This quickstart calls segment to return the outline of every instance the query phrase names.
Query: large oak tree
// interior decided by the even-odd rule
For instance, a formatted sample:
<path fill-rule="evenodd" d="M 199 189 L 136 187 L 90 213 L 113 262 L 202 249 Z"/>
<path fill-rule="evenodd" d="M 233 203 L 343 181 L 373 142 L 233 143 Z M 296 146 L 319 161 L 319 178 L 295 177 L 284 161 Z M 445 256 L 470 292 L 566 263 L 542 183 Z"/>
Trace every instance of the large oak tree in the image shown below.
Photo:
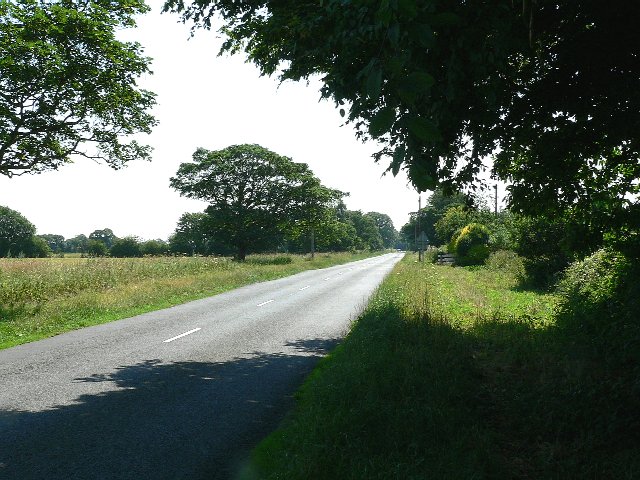
<path fill-rule="evenodd" d="M 149 10 L 143 0 L 0 0 L 0 174 L 10 176 L 55 169 L 70 161 L 73 154 L 105 162 L 116 169 L 133 159 L 149 159 L 151 149 L 127 137 L 143 132 L 148 133 L 156 121 L 147 111 L 155 104 L 154 94 L 137 87 L 136 82 L 141 75 L 149 73 L 150 59 L 143 56 L 140 44 L 119 41 L 117 31 L 135 25 L 134 16 Z"/>
<path fill-rule="evenodd" d="M 331 207 L 342 197 L 344 193 L 322 186 L 306 164 L 293 162 L 290 158 L 279 155 L 261 146 L 244 144 L 231 146 L 214 152 L 199 147 L 194 154 L 192 162 L 181 164 L 175 177 L 171 177 L 171 186 L 187 197 L 203 200 L 209 203 L 206 212 L 210 218 L 211 235 L 214 240 L 223 242 L 233 247 L 239 260 L 244 260 L 247 253 L 273 246 L 285 234 L 296 231 L 301 225 L 311 229 L 314 222 L 322 218 L 322 211 Z"/>

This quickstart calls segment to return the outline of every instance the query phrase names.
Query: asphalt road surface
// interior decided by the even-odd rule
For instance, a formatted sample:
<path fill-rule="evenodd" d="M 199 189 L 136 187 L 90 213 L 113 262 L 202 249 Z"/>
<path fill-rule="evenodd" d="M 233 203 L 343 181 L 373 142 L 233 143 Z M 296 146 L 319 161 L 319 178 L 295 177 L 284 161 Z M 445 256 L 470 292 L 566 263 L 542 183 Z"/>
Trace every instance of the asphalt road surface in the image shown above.
<path fill-rule="evenodd" d="M 373 291 L 403 255 L 389 254 L 382 256 L 253 285 L 194 302 L 0 351 L 0 479 L 22 480 L 123 479 L 205 479 L 232 478 L 251 449 L 280 423 L 293 404 L 292 395 L 319 359 L 338 343 Z"/>

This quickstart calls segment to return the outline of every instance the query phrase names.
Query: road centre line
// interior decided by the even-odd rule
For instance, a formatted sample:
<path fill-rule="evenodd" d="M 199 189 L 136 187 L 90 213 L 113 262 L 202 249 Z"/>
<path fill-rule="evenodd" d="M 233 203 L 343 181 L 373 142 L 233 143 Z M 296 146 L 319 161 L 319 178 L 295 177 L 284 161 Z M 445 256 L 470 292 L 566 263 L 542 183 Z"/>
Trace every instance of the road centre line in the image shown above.
<path fill-rule="evenodd" d="M 272 299 L 267 301 L 260 303 L 255 306 L 260 307 L 261 307 L 275 301 L 276 300 Z M 300 288 L 299 291 L 302 291 L 307 289 L 311 287 L 311 285 L 307 285 L 307 286 Z M 345 270 L 336 273 L 339 275 L 344 275 L 345 271 Z M 327 281 L 333 278 L 334 277 L 327 277 L 322 280 Z M 347 271 L 352 271 L 355 267 L 351 267 L 346 270 Z M 370 265 L 372 264 L 368 264 L 366 265 Z"/>
<path fill-rule="evenodd" d="M 176 336 L 169 339 L 163 341 L 163 343 L 168 343 L 173 341 L 191 334 L 201 330 L 202 329 L 198 327 L 189 331 Z"/>

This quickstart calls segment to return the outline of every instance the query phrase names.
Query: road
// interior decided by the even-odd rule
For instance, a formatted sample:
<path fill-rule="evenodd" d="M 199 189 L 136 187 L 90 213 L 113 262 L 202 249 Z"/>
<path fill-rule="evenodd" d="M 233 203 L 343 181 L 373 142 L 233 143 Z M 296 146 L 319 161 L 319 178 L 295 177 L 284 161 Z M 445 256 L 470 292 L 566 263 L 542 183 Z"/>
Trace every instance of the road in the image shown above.
<path fill-rule="evenodd" d="M 249 451 L 278 425 L 293 405 L 292 395 L 321 357 L 337 344 L 376 287 L 402 256 L 395 253 L 325 269 L 305 272 L 287 278 L 255 284 L 209 298 L 115 322 L 72 332 L 0 352 L 0 480 L 63 479 L 207 479 L 232 478 Z"/>

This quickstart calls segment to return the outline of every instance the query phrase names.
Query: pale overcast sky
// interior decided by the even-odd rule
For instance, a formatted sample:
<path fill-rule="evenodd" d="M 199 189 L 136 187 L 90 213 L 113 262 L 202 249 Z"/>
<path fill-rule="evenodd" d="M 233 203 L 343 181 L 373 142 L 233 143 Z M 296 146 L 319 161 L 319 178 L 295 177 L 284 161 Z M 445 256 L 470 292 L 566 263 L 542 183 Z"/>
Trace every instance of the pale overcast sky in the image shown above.
<path fill-rule="evenodd" d="M 203 210 L 205 203 L 182 198 L 169 187 L 169 178 L 174 175 L 180 163 L 189 161 L 196 148 L 221 149 L 233 144 L 256 143 L 299 162 L 307 163 L 324 184 L 351 193 L 346 202 L 349 209 L 387 213 L 398 230 L 408 219 L 408 212 L 417 210 L 418 195 L 409 185 L 405 176 L 382 175 L 386 166 L 373 163 L 371 155 L 377 148 L 375 144 L 363 144 L 356 140 L 352 126 L 342 126 L 342 118 L 330 101 L 319 102 L 319 80 L 309 84 L 288 82 L 280 86 L 275 78 L 259 77 L 258 70 L 241 56 L 217 57 L 221 40 L 216 32 L 200 30 L 189 40 L 189 27 L 178 23 L 176 15 L 160 14 L 157 2 L 153 11 L 139 19 L 137 29 L 126 32 L 125 38 L 138 40 L 144 47 L 146 55 L 153 58 L 153 75 L 143 78 L 140 85 L 157 93 L 158 104 L 154 112 L 160 123 L 145 141 L 155 148 L 152 162 L 134 162 L 124 169 L 115 171 L 104 165 L 81 158 L 55 172 L 0 179 L 0 204 L 20 212 L 36 225 L 39 234 L 51 233 L 71 237 L 81 233 L 87 235 L 96 229 L 111 228 L 117 236 L 135 235 L 145 239 L 166 238 L 172 233 L 181 214 Z"/>

